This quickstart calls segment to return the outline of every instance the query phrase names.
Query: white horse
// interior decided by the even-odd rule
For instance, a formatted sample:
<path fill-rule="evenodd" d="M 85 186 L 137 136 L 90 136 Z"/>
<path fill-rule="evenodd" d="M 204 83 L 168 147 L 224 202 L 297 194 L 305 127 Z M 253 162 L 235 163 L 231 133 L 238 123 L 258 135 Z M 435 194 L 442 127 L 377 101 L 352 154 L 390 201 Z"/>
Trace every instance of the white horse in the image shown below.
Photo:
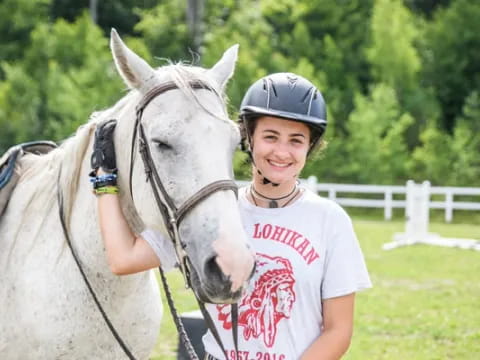
<path fill-rule="evenodd" d="M 110 332 L 93 301 L 75 263 L 62 231 L 57 198 L 57 189 L 63 194 L 65 218 L 72 244 L 99 300 L 118 333 L 137 359 L 147 359 L 157 339 L 162 310 L 157 284 L 153 272 L 124 276 L 113 275 L 108 266 L 98 225 L 96 203 L 88 178 L 94 130 L 98 124 L 113 118 L 118 120 L 114 137 L 119 175 L 120 198 L 125 216 L 136 234 L 147 228 L 167 233 L 146 177 L 144 168 L 136 146 L 134 159 L 132 184 L 133 200 L 129 190 L 130 157 L 136 106 L 150 90 L 168 81 L 176 83 L 177 88 L 158 95 L 145 109 L 142 120 L 155 165 L 168 193 L 178 206 L 202 187 L 217 180 L 232 179 L 232 154 L 239 140 L 238 130 L 228 119 L 222 94 L 225 85 L 233 72 L 237 55 L 236 45 L 228 50 L 210 70 L 173 63 L 155 70 L 125 45 L 113 29 L 110 44 L 118 72 L 132 91 L 111 108 L 94 114 L 91 119 L 57 149 L 43 156 L 25 155 L 18 165 L 20 179 L 0 220 L 0 359 L 122 359 L 125 354 Z M 188 214 L 180 227 L 180 233 L 191 261 L 193 288 L 215 302 L 230 302 L 236 300 L 240 291 L 231 291 L 233 277 L 245 280 L 253 262 L 241 224 L 234 191 L 219 191 L 202 201 Z M 191 88 L 192 81 L 201 81 L 207 88 Z"/>

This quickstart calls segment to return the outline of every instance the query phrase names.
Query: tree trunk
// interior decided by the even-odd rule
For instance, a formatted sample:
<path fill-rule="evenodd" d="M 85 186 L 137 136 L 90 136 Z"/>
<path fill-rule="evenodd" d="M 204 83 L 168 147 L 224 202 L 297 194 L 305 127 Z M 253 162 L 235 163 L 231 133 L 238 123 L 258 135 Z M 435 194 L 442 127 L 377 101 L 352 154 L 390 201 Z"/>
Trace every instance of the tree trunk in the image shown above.
<path fill-rule="evenodd" d="M 187 0 L 187 8 L 186 10 L 187 24 L 192 41 L 193 49 L 195 52 L 199 53 L 200 47 L 202 41 L 203 35 L 203 16 L 205 4 L 205 0 Z"/>
<path fill-rule="evenodd" d="M 89 0 L 89 4 L 90 12 L 92 20 L 95 24 L 97 24 L 98 16 L 98 0 Z"/>

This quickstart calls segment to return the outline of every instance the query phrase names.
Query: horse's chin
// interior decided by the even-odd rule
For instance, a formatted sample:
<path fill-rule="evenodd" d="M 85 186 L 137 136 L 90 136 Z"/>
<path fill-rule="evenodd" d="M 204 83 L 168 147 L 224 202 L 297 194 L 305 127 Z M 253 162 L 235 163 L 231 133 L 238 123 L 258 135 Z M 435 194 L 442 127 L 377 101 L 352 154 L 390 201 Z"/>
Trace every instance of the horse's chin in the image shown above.
<path fill-rule="evenodd" d="M 191 278 L 191 285 L 192 289 L 196 296 L 198 300 L 205 303 L 218 304 L 229 304 L 238 302 L 240 299 L 243 291 L 243 287 L 234 292 L 231 291 L 231 281 L 221 284 L 212 284 L 209 282 L 202 282 L 195 270 L 191 268 L 190 280 Z"/>

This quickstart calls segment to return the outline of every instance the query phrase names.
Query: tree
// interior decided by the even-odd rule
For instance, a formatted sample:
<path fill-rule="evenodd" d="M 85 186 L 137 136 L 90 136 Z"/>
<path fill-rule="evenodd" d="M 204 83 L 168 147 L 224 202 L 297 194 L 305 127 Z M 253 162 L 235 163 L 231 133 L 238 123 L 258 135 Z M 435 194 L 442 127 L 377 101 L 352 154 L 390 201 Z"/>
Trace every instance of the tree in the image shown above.
<path fill-rule="evenodd" d="M 112 27 L 116 28 L 119 33 L 123 34 L 134 35 L 134 25 L 139 21 L 138 9 L 150 9 L 158 4 L 159 0 L 144 0 L 140 1 L 134 0 L 116 0 L 112 1 L 84 0 L 79 0 L 75 1 L 69 0 L 51 0 L 52 2 L 50 13 L 53 21 L 58 19 L 62 19 L 73 22 L 87 10 L 89 11 L 93 21 L 102 29 L 105 35 L 109 34 Z M 92 9 L 96 14 L 96 18 L 93 18 Z"/>
<path fill-rule="evenodd" d="M 189 31 L 190 38 L 193 45 L 193 49 L 195 52 L 199 52 L 202 40 L 203 34 L 204 11 L 205 7 L 205 0 L 188 0 L 187 3 L 186 14 L 186 18 Z"/>
<path fill-rule="evenodd" d="M 338 164 L 344 173 L 351 181 L 364 184 L 372 183 L 395 184 L 403 183 L 408 179 L 407 168 L 407 162 L 409 154 L 405 140 L 405 133 L 414 120 L 409 114 L 402 111 L 393 88 L 385 84 L 379 84 L 372 89 L 370 97 L 358 94 L 355 99 L 355 109 L 351 114 L 348 120 L 348 130 L 350 135 L 346 142 L 347 156 L 344 161 Z"/>
<path fill-rule="evenodd" d="M 3 61 L 12 61 L 22 57 L 24 49 L 28 45 L 30 32 L 38 23 L 47 22 L 48 20 L 50 0 L 3 0 L 0 4 L 0 32 L 1 36 L 0 47 L 0 63 Z M 0 70 L 0 80 L 4 77 L 4 73 Z"/>
<path fill-rule="evenodd" d="M 2 131 L 0 139 L 0 149 L 4 150 L 15 143 L 43 138 L 45 139 L 60 140 L 71 134 L 79 125 L 86 122 L 91 113 L 113 103 L 120 95 L 121 83 L 116 74 L 108 47 L 108 43 L 101 31 L 91 20 L 87 13 L 71 24 L 59 19 L 55 24 L 41 23 L 32 32 L 30 45 L 26 48 L 23 60 L 14 64 L 2 64 L 7 78 L 0 84 L 0 127 Z"/>
<path fill-rule="evenodd" d="M 372 71 L 375 81 L 384 83 L 395 89 L 397 96 L 403 97 L 414 88 L 418 80 L 418 73 L 421 67 L 419 55 L 414 45 L 418 32 L 413 22 L 412 15 L 404 6 L 400 0 L 375 0 L 371 22 L 372 42 L 371 46 L 367 48 L 367 56 L 372 66 Z"/>
<path fill-rule="evenodd" d="M 431 126 L 424 131 L 421 137 L 422 145 L 415 149 L 409 168 L 411 172 L 417 180 L 429 179 L 434 184 L 456 186 L 480 186 L 480 159 L 478 155 L 480 151 L 480 139 L 478 135 L 480 128 L 480 97 L 478 91 L 473 91 L 468 98 L 461 114 L 457 119 L 453 134 L 444 133 L 437 127 Z"/>
<path fill-rule="evenodd" d="M 421 145 L 414 150 L 408 165 L 409 174 L 412 179 L 418 182 L 428 180 L 434 185 L 452 185 L 448 180 L 449 173 L 453 162 L 453 155 L 451 151 L 452 146 L 450 136 L 442 131 L 431 123 L 420 135 Z"/>
<path fill-rule="evenodd" d="M 421 46 L 424 65 L 422 73 L 422 77 L 426 85 L 434 88 L 442 110 L 440 126 L 451 133 L 455 127 L 455 120 L 462 110 L 466 98 L 472 91 L 480 89 L 480 35 L 480 20 L 480 3 L 467 0 L 458 0 L 452 2 L 448 8 L 439 9 L 435 14 L 432 21 L 427 24 L 425 34 L 425 39 Z"/>
<path fill-rule="evenodd" d="M 452 171 L 448 172 L 451 174 L 451 183 L 460 186 L 480 186 L 480 138 L 478 135 L 480 132 L 480 93 L 474 90 L 466 99 L 461 116 L 457 119 L 452 141 L 452 150 L 455 156 Z"/>
<path fill-rule="evenodd" d="M 421 60 L 417 46 L 417 41 L 421 35 L 423 27 L 418 24 L 423 24 L 403 5 L 401 0 L 376 0 L 371 21 L 372 40 L 370 46 L 365 50 L 372 67 L 372 73 L 375 80 L 389 85 L 394 89 L 401 107 L 415 119 L 414 125 L 409 128 L 406 138 L 409 149 L 412 149 L 420 143 L 419 135 L 425 128 L 429 122 L 435 122 L 441 114 L 433 90 L 421 82 Z"/>
<path fill-rule="evenodd" d="M 404 0 L 406 6 L 410 8 L 413 11 L 417 13 L 422 14 L 428 18 L 432 17 L 434 13 L 438 8 L 445 7 L 449 6 L 452 0 Z"/>
<path fill-rule="evenodd" d="M 141 20 L 134 26 L 135 31 L 139 33 L 152 54 L 155 56 L 177 60 L 191 59 L 193 54 L 189 51 L 193 48 L 191 41 L 188 27 L 186 21 L 186 2 L 183 0 L 164 0 L 152 9 L 140 9 L 136 10 Z"/>

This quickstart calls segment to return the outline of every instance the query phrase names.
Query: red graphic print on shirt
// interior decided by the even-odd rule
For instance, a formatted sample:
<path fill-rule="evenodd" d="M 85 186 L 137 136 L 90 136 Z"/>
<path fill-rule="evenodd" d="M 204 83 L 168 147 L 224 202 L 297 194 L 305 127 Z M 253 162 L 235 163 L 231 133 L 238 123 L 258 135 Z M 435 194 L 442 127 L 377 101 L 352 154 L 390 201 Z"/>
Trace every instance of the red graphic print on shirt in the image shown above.
<path fill-rule="evenodd" d="M 288 259 L 280 257 L 271 257 L 257 253 L 257 264 L 255 274 L 253 279 L 254 289 L 242 299 L 239 305 L 239 326 L 243 327 L 243 335 L 246 341 L 251 337 L 258 338 L 262 336 L 265 344 L 269 348 L 273 346 L 277 332 L 278 323 L 284 318 L 289 318 L 296 296 L 293 287 L 295 281 L 293 275 L 292 267 Z M 223 327 L 228 330 L 232 327 L 230 315 L 230 305 L 218 305 L 218 319 L 223 322 Z"/>

